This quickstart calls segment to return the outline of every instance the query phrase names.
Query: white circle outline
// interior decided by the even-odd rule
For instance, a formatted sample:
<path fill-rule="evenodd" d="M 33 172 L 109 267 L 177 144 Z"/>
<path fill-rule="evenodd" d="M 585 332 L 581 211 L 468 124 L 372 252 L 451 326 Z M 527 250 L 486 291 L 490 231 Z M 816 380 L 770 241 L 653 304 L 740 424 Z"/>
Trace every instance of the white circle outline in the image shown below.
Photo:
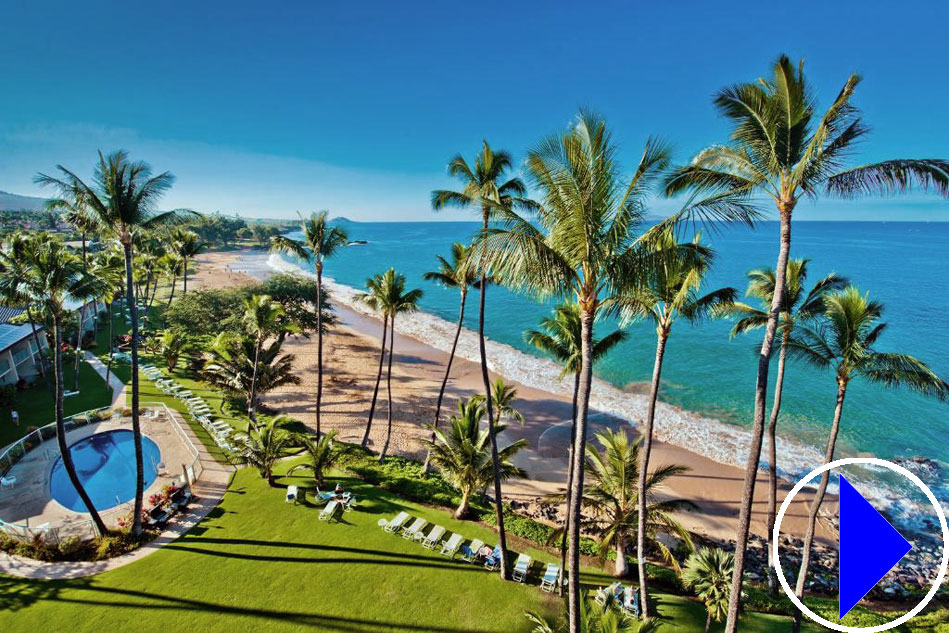
<path fill-rule="evenodd" d="M 946 575 L 949 564 L 949 527 L 943 509 L 929 487 L 913 473 L 898 464 L 877 458 L 850 457 L 833 461 L 816 468 L 800 479 L 785 498 L 776 516 L 772 537 L 772 558 L 774 562 L 777 578 L 783 590 L 795 606 L 814 621 L 830 629 L 844 633 L 876 633 L 892 629 L 905 623 L 924 609 L 938 591 Z M 926 596 L 911 610 L 900 617 L 885 624 L 868 627 L 854 627 L 828 621 L 815 613 L 804 604 L 792 591 L 782 570 L 779 553 L 779 541 L 780 527 L 785 513 L 793 499 L 812 478 L 827 471 L 850 464 L 871 464 L 887 468 L 906 477 L 924 492 L 936 511 L 942 531 L 943 541 L 943 553 L 938 575 Z"/>

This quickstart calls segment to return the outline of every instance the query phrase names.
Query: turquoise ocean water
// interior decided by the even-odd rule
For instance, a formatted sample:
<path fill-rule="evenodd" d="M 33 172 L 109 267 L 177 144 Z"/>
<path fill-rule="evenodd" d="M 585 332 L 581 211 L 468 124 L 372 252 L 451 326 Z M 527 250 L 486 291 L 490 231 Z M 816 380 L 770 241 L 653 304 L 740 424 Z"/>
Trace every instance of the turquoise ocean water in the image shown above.
<path fill-rule="evenodd" d="M 946 252 L 949 241 L 949 223 L 853 222 L 799 222 L 794 225 L 792 257 L 809 257 L 811 282 L 832 271 L 845 276 L 886 305 L 885 320 L 890 324 L 879 345 L 880 350 L 914 354 L 946 378 L 949 374 L 949 279 Z M 663 373 L 661 400 L 704 416 L 682 426 L 668 439 L 726 462 L 737 462 L 741 450 L 718 452 L 712 426 L 724 435 L 739 436 L 750 423 L 756 368 L 755 349 L 762 337 L 760 332 L 729 340 L 730 322 L 720 321 L 693 326 L 683 322 L 676 325 L 669 343 Z M 426 223 L 346 223 L 351 240 L 367 240 L 368 244 L 346 248 L 327 263 L 327 274 L 344 287 L 363 288 L 366 278 L 391 266 L 406 275 L 410 284 L 424 289 L 423 311 L 452 323 L 457 319 L 458 294 L 422 280 L 422 274 L 436 266 L 435 254 L 447 255 L 452 241 L 469 241 L 478 226 L 473 223 Z M 888 459 L 921 457 L 949 463 L 949 405 L 902 391 L 893 391 L 858 381 L 850 387 L 838 446 L 840 456 L 867 454 Z M 785 471 L 790 474 L 809 471 L 823 449 L 835 402 L 835 383 L 831 373 L 789 363 L 779 434 L 798 452 Z M 755 230 L 732 226 L 706 235 L 705 240 L 718 252 L 708 287 L 734 286 L 743 294 L 747 269 L 775 265 L 778 223 L 761 223 Z M 521 352 L 536 354 L 523 340 L 523 331 L 534 328 L 551 307 L 499 287 L 489 290 L 487 337 Z M 633 393 L 649 380 L 654 357 L 655 335 L 653 326 L 643 322 L 629 327 L 631 337 L 596 367 L 596 376 L 622 391 Z M 473 301 L 465 325 L 475 330 L 477 314 Z M 421 326 L 415 334 L 424 340 L 428 329 Z M 283 268 L 290 262 L 284 259 L 275 264 Z M 521 366 L 527 357 L 517 354 Z"/>

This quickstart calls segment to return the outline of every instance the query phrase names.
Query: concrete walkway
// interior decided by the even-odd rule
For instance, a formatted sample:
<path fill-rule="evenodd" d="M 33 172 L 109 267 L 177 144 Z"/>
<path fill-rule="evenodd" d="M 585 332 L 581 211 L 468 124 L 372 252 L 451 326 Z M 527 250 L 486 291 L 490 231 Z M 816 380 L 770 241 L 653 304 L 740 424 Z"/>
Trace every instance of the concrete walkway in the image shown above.
<path fill-rule="evenodd" d="M 112 393 L 112 400 L 111 409 L 125 408 L 127 400 L 125 391 L 126 385 L 115 376 L 114 373 L 110 373 L 108 382 Z M 102 363 L 100 359 L 91 353 L 87 351 L 84 354 L 84 360 L 105 380 L 107 369 L 106 365 Z"/>
<path fill-rule="evenodd" d="M 178 411 L 171 411 L 188 438 L 198 450 L 202 473 L 192 489 L 196 499 L 185 511 L 176 515 L 165 531 L 147 544 L 128 554 L 104 561 L 88 562 L 44 562 L 0 552 L 0 573 L 31 579 L 62 579 L 88 577 L 127 565 L 143 558 L 176 540 L 200 522 L 222 500 L 235 467 L 219 463 L 213 458 Z"/>

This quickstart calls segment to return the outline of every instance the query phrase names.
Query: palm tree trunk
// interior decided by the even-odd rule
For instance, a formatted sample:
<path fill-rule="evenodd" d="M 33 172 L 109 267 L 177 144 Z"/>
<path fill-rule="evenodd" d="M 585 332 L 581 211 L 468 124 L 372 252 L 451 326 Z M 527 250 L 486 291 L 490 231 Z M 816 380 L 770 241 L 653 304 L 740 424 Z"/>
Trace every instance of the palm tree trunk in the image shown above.
<path fill-rule="evenodd" d="M 824 498 L 829 480 L 830 471 L 823 471 L 817 492 L 810 506 L 802 553 L 802 559 L 796 583 L 795 594 L 798 598 L 803 598 L 804 590 L 814 536 L 816 528 L 816 522 L 820 507 Z M 834 418 L 826 449 L 824 465 L 834 460 L 835 447 L 847 388 L 847 381 L 839 378 Z M 796 633 L 800 631 L 802 615 L 801 611 L 795 608 L 792 632 Z"/>
<path fill-rule="evenodd" d="M 78 476 L 66 440 L 66 434 L 63 405 L 64 393 L 62 353 L 60 343 L 60 327 L 58 315 L 54 314 L 53 319 L 54 354 L 55 396 L 55 417 L 57 428 L 57 438 L 63 466 L 73 486 L 84 503 L 99 534 L 104 536 L 108 531 Z"/>
<path fill-rule="evenodd" d="M 651 382 L 650 397 L 645 426 L 643 430 L 643 445 L 641 451 L 641 462 L 638 475 L 637 494 L 637 506 L 638 510 L 637 525 L 637 562 L 641 601 L 641 611 L 643 619 L 649 617 L 648 607 L 649 603 L 648 596 L 646 560 L 645 552 L 646 544 L 646 489 L 649 461 L 651 451 L 654 428 L 655 412 L 660 384 L 661 373 L 665 349 L 669 334 L 668 326 L 660 325 L 657 329 L 657 341 L 653 373 Z"/>
<path fill-rule="evenodd" d="M 168 301 L 167 306 L 171 305 L 174 297 L 176 286 L 177 278 L 177 274 L 173 274 L 172 283 L 171 289 Z"/>
<path fill-rule="evenodd" d="M 449 357 L 446 366 L 445 372 L 437 400 L 433 425 L 433 429 L 431 440 L 433 443 L 436 438 L 435 431 L 438 427 L 441 408 L 451 369 L 458 342 L 463 325 L 465 311 L 466 295 L 464 288 L 461 293 L 461 299 L 458 322 Z M 430 468 L 431 448 L 430 446 L 423 464 L 423 473 L 428 473 Z"/>
<path fill-rule="evenodd" d="M 253 366 L 251 387 L 249 391 L 247 405 L 249 417 L 255 430 L 258 429 L 256 411 L 256 403 L 257 381 L 259 362 L 259 355 L 262 347 L 262 343 L 258 337 L 255 348 L 254 366 Z"/>
<path fill-rule="evenodd" d="M 184 257 L 183 276 L 183 295 L 187 294 L 188 270 L 188 257 L 186 256 Z"/>
<path fill-rule="evenodd" d="M 566 505 L 563 530 L 560 547 L 560 569 L 566 572 L 567 540 L 567 535 L 569 530 L 570 520 L 569 510 L 572 492 L 573 471 L 571 467 L 572 459 L 571 461 L 572 449 L 575 442 L 577 425 L 577 402 L 579 389 L 580 375 L 578 371 L 574 377 L 574 384 L 572 402 L 571 435 L 570 446 L 568 450 L 568 469 L 565 501 Z M 558 593 L 563 596 L 563 582 L 558 583 Z"/>
<path fill-rule="evenodd" d="M 581 509 L 582 492 L 584 484 L 584 460 L 587 430 L 587 421 L 592 380 L 592 347 L 593 325 L 596 306 L 581 303 L 581 363 L 576 422 L 576 432 L 571 458 L 571 465 L 573 481 L 569 492 L 571 496 L 568 513 L 570 523 L 569 528 L 568 558 L 571 571 L 568 578 L 568 627 L 570 633 L 580 633 L 580 587 L 579 561 Z"/>
<path fill-rule="evenodd" d="M 85 310 L 85 304 L 80 308 L 79 323 L 77 331 L 75 351 L 74 372 L 74 391 L 79 391 L 79 372 L 81 353 L 82 339 Z"/>
<path fill-rule="evenodd" d="M 374 413 L 377 401 L 379 388 L 381 380 L 383 364 L 386 350 L 386 340 L 388 321 L 388 315 L 384 315 L 383 322 L 383 328 L 381 340 L 381 348 L 378 366 L 377 375 L 366 428 L 361 444 L 362 448 L 366 448 L 369 440 Z"/>
<path fill-rule="evenodd" d="M 133 253 L 130 239 L 124 245 L 126 275 L 127 297 L 129 304 L 131 320 L 131 379 L 132 395 L 131 412 L 136 471 L 136 485 L 133 510 L 133 519 L 132 534 L 138 537 L 142 532 L 142 514 L 144 479 L 142 440 L 139 416 L 138 335 L 138 307 L 134 295 L 133 270 Z"/>
<path fill-rule="evenodd" d="M 43 353 L 36 327 L 36 322 L 33 316 L 31 307 L 27 306 L 27 315 L 31 330 L 31 334 L 34 344 L 37 348 L 37 353 L 39 357 L 38 365 L 40 374 L 44 380 L 48 388 L 53 389 L 46 371 L 46 359 Z"/>
<path fill-rule="evenodd" d="M 467 516 L 469 509 L 471 492 L 471 488 L 466 488 L 462 493 L 462 497 L 459 505 L 454 514 L 454 518 L 460 520 Z"/>
<path fill-rule="evenodd" d="M 391 378 L 392 364 L 394 353 L 394 333 L 395 329 L 394 324 L 395 315 L 391 315 L 392 326 L 389 330 L 389 351 L 386 383 L 387 389 L 387 429 L 386 438 L 381 452 L 379 456 L 379 462 L 383 461 L 387 454 L 391 439 L 392 429 L 392 410 L 393 406 L 391 384 Z"/>
<path fill-rule="evenodd" d="M 705 626 L 705 630 L 704 628 L 705 633 L 709 633 L 711 627 L 712 621 L 712 617 L 711 612 L 707 611 L 707 616 Z"/>
<path fill-rule="evenodd" d="M 774 400 L 768 428 L 769 452 L 769 462 L 768 477 L 769 491 L 767 515 L 767 538 L 770 539 L 772 534 L 776 516 L 777 478 L 776 459 L 776 426 L 780 412 L 789 338 L 789 332 L 785 330 L 782 337 L 774 395 Z M 768 580 L 769 590 L 772 595 L 777 595 L 778 586 L 775 567 L 772 557 L 773 552 L 771 547 L 768 547 Z"/>
<path fill-rule="evenodd" d="M 780 208 L 780 241 L 779 254 L 775 270 L 774 295 L 759 355 L 755 394 L 755 404 L 751 443 L 746 464 L 736 539 L 736 548 L 725 633 L 737 633 L 747 544 L 750 528 L 752 506 L 764 432 L 764 422 L 770 360 L 784 294 L 786 274 L 791 241 L 791 221 L 793 205 L 781 203 Z"/>
<path fill-rule="evenodd" d="M 114 355 L 114 300 L 109 302 L 109 335 L 108 339 L 109 351 L 109 358 L 107 366 L 107 371 L 105 379 L 107 385 L 110 385 L 109 381 Z"/>
<path fill-rule="evenodd" d="M 316 400 L 316 426 L 317 438 L 321 437 L 321 406 L 323 379 L 323 343 L 322 320 L 322 263 L 317 263 L 316 267 L 317 283 L 317 327 L 318 349 L 318 374 Z"/>
<path fill-rule="evenodd" d="M 625 578 L 629 573 L 629 566 L 626 557 L 626 543 L 624 538 L 618 538 L 615 547 L 615 554 L 616 558 L 614 564 L 614 577 L 619 578 Z M 644 597 L 642 600 L 644 606 L 646 601 Z M 641 592 L 641 597 L 646 595 Z M 644 618 L 648 616 L 643 615 Z"/>
<path fill-rule="evenodd" d="M 489 436 L 491 445 L 492 465 L 497 525 L 498 529 L 500 550 L 499 572 L 502 580 L 508 580 L 506 537 L 504 524 L 500 469 L 496 435 L 494 426 L 491 422 L 494 418 L 492 396 L 486 355 L 485 336 L 485 308 L 487 277 L 485 270 L 486 265 L 487 246 L 484 242 L 482 252 L 479 309 L 479 344 L 482 378 L 485 391 L 487 418 L 489 422 Z M 488 208 L 483 205 L 483 234 L 487 236 L 488 226 Z"/>

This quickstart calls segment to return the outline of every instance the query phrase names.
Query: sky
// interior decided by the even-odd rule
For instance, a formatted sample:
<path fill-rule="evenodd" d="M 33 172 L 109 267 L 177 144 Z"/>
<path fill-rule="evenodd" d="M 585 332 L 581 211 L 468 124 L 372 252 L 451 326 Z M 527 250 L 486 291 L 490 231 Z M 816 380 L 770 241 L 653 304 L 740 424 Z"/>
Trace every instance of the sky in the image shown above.
<path fill-rule="evenodd" d="M 727 128 L 711 106 L 712 94 L 723 86 L 762 77 L 780 52 L 803 60 L 822 107 L 828 105 L 852 70 L 865 76 L 855 97 L 873 131 L 856 158 L 861 162 L 897 157 L 944 157 L 949 149 L 949 83 L 944 81 L 945 35 L 949 3 L 933 2 L 901 6 L 881 1 L 772 3 L 752 2 L 490 2 L 252 2 L 130 3 L 14 0 L 4 4 L 0 38 L 0 189 L 24 195 L 45 195 L 31 179 L 61 163 L 83 174 L 91 173 L 97 150 L 123 149 L 178 178 L 162 206 L 280 218 L 321 208 L 357 220 L 410 220 L 467 219 L 462 211 L 432 212 L 430 190 L 453 185 L 444 168 L 454 154 L 475 155 L 483 139 L 512 153 L 519 165 L 529 147 L 566 127 L 582 106 L 605 116 L 630 170 L 647 137 L 657 135 L 672 144 L 680 163 L 706 145 L 727 141 Z M 915 195 L 880 201 L 804 203 L 797 212 L 798 219 L 949 220 L 947 201 Z M 676 201 L 654 200 L 656 215 L 674 210 Z"/>

